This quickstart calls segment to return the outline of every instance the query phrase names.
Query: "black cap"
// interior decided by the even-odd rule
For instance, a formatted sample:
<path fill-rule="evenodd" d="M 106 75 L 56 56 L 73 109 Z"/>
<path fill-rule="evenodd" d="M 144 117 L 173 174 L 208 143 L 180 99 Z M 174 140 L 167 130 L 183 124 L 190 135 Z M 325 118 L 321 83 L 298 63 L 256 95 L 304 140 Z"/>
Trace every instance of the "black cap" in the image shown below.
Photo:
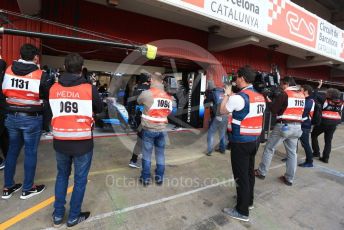
<path fill-rule="evenodd" d="M 150 82 L 150 75 L 145 73 L 141 73 L 139 76 L 139 82 L 143 83 Z"/>
<path fill-rule="evenodd" d="M 241 67 L 238 71 L 238 77 L 242 77 L 247 81 L 245 82 L 252 83 L 255 81 L 256 75 L 255 71 L 249 66 L 247 65 L 243 67 Z"/>

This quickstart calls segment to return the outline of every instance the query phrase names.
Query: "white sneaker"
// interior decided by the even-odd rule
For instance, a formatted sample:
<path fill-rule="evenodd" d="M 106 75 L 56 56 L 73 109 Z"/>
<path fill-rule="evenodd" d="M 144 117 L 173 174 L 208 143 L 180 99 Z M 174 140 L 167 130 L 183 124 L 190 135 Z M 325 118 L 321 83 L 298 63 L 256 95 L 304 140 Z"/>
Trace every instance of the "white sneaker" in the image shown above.
<path fill-rule="evenodd" d="M 132 161 L 130 161 L 129 166 L 129 167 L 134 168 L 139 168 L 137 169 L 141 168 L 141 164 L 139 163 L 139 159 L 136 163 Z"/>

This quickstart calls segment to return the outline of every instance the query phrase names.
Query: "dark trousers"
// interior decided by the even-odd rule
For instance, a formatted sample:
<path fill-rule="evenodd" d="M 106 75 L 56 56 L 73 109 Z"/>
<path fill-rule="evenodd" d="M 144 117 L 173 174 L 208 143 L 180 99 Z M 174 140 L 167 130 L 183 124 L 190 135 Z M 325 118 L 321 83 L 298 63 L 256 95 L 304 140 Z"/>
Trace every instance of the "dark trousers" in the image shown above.
<path fill-rule="evenodd" d="M 305 151 L 306 157 L 306 162 L 309 163 L 313 163 L 313 155 L 312 148 L 311 148 L 309 139 L 310 137 L 310 129 L 302 128 L 302 136 L 300 138 L 301 144 L 303 147 Z"/>
<path fill-rule="evenodd" d="M 231 142 L 231 158 L 233 175 L 236 182 L 237 198 L 237 202 L 236 209 L 240 214 L 248 216 L 249 212 L 248 206 L 253 205 L 254 196 L 254 192 L 255 178 L 254 174 L 255 156 L 259 147 L 259 140 L 254 142 L 239 143 Z"/>
<path fill-rule="evenodd" d="M 139 155 L 140 154 L 142 153 L 142 130 L 137 132 L 137 141 L 134 147 L 133 154 L 131 160 L 132 161 L 135 163 L 136 163 Z"/>
<path fill-rule="evenodd" d="M 0 147 L 4 157 L 5 159 L 8 151 L 9 145 L 9 139 L 8 132 L 6 128 L 4 123 L 5 119 L 5 115 L 1 114 L 0 115 Z"/>
<path fill-rule="evenodd" d="M 325 159 L 329 159 L 329 157 L 331 150 L 331 146 L 334 133 L 336 129 L 337 125 L 326 125 L 320 124 L 322 125 L 316 126 L 314 127 L 312 132 L 311 135 L 312 143 L 313 153 L 315 156 L 320 155 L 320 152 L 318 140 L 318 136 L 323 133 L 324 133 L 325 144 L 322 157 Z"/>

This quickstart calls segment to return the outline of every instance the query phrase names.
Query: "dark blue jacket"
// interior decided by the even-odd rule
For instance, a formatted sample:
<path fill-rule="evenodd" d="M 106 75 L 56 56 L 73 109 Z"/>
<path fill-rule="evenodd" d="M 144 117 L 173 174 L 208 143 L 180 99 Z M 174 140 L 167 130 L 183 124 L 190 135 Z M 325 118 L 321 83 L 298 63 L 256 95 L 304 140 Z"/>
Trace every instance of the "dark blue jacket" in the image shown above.
<path fill-rule="evenodd" d="M 311 110 L 314 105 L 314 100 L 313 100 L 310 96 L 306 97 L 305 103 L 305 107 L 302 118 L 307 117 L 307 119 L 303 121 L 301 125 L 302 129 L 311 129 L 312 123 L 311 125 L 310 112 Z"/>
<path fill-rule="evenodd" d="M 222 88 L 215 88 L 213 89 L 208 91 L 207 90 L 205 103 L 210 103 L 212 104 L 211 109 L 211 118 L 213 118 L 216 116 L 220 116 L 220 111 L 219 113 L 221 103 L 223 99 L 224 95 L 224 89 Z"/>

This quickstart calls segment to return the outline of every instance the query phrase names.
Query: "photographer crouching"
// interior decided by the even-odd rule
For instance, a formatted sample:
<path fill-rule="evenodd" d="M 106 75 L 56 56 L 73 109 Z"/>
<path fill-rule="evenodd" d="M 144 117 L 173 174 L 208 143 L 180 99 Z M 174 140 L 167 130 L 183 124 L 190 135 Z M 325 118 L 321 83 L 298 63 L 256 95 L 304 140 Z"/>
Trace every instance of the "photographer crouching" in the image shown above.
<path fill-rule="evenodd" d="M 296 86 L 294 79 L 287 75 L 285 78 L 281 80 L 281 88 L 284 90 L 279 90 L 271 100 L 267 95 L 268 106 L 272 113 L 277 115 L 277 122 L 269 137 L 268 141 L 265 147 L 261 162 L 259 166 L 255 171 L 255 176 L 260 179 L 264 179 L 269 169 L 271 161 L 277 146 L 283 141 L 287 154 L 286 169 L 285 175 L 280 177 L 283 183 L 289 186 L 291 186 L 293 182 L 297 165 L 297 143 L 302 134 L 301 124 L 305 103 L 305 96 Z"/>

